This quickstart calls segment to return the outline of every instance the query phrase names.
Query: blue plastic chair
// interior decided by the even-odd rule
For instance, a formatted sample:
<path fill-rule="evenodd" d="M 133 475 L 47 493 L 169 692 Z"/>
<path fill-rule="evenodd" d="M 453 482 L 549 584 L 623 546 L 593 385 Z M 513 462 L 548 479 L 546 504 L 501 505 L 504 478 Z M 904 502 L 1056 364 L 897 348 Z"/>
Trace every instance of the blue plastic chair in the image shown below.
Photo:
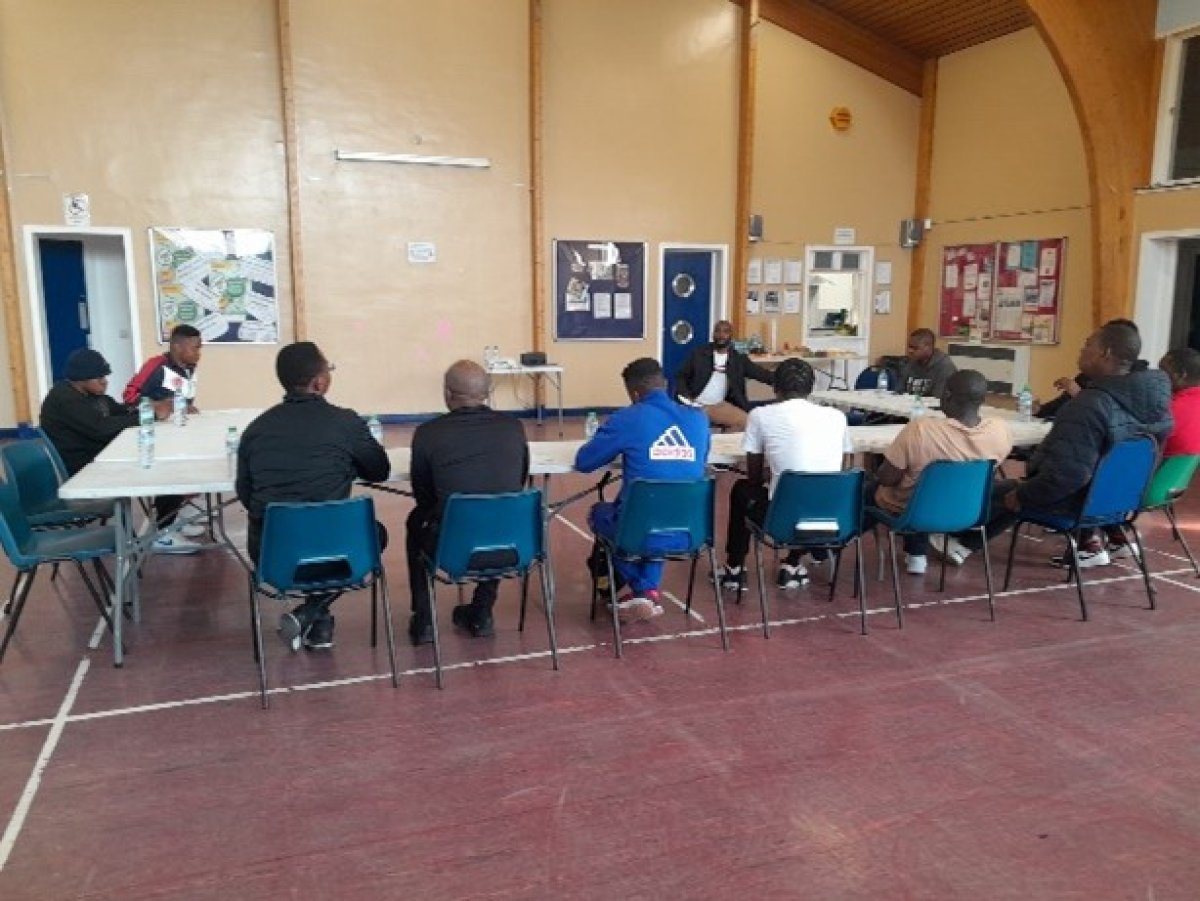
<path fill-rule="evenodd" d="M 46 439 L 35 438 L 10 443 L 0 447 L 7 478 L 15 483 L 22 508 L 31 527 L 35 529 L 73 527 L 113 516 L 113 502 L 88 502 L 70 503 L 59 499 L 58 490 L 65 478 L 56 461 L 57 453 Z"/>
<path fill-rule="evenodd" d="M 778 480 L 762 525 L 747 519 L 754 545 L 764 637 L 770 637 L 762 547 L 766 546 L 775 551 L 806 550 L 826 550 L 834 553 L 834 568 L 830 583 L 829 601 L 833 600 L 843 550 L 853 542 L 856 552 L 855 593 L 859 600 L 862 635 L 867 633 L 864 564 L 861 541 L 863 501 L 863 470 L 854 470 L 826 473 L 783 472 Z"/>
<path fill-rule="evenodd" d="M 356 497 L 350 499 L 313 503 L 273 503 L 268 505 L 264 517 L 260 557 L 256 568 L 248 576 L 255 658 L 258 665 L 261 700 L 264 709 L 269 706 L 264 652 L 258 598 L 260 594 L 281 601 L 299 600 L 336 591 L 371 590 L 371 647 L 377 646 L 377 622 L 378 600 L 382 594 L 385 630 L 393 687 L 398 686 L 393 623 L 386 573 L 382 561 L 372 498 Z M 322 571 L 322 576 L 311 576 L 314 570 Z"/>
<path fill-rule="evenodd" d="M 942 533 L 946 535 L 978 530 L 983 539 L 983 554 L 990 620 L 996 621 L 990 557 L 985 529 L 989 517 L 991 492 L 996 463 L 990 459 L 965 461 L 935 461 L 923 469 L 904 512 L 897 515 L 873 506 L 868 508 L 869 514 L 888 530 L 888 543 L 898 625 L 903 628 L 902 602 L 895 543 L 895 535 Z M 938 591 L 945 589 L 945 558 L 943 554 Z"/>
<path fill-rule="evenodd" d="M 522 588 L 518 631 L 524 631 L 530 571 L 536 566 L 539 570 L 553 670 L 559 670 L 559 664 L 554 617 L 554 586 L 549 564 L 542 492 L 536 488 L 519 492 L 494 494 L 452 494 L 447 500 L 439 526 L 437 546 L 432 557 L 423 554 L 429 591 L 437 688 L 443 688 L 443 673 L 436 601 L 436 583 L 459 586 L 498 579 L 521 578 Z"/>
<path fill-rule="evenodd" d="M 729 650 L 724 608 L 719 586 L 713 539 L 715 480 L 676 481 L 635 479 L 628 486 L 629 490 L 622 504 L 615 537 L 595 536 L 604 553 L 607 565 L 609 594 L 612 611 L 615 657 L 622 657 L 622 644 L 619 618 L 617 614 L 617 585 L 613 559 L 634 563 L 691 560 L 685 614 L 691 611 L 695 574 L 699 556 L 706 552 L 709 559 L 723 650 Z M 597 592 L 592 593 L 593 616 Z"/>
<path fill-rule="evenodd" d="M 1009 587 L 1017 538 L 1021 525 L 1031 523 L 1067 537 L 1070 554 L 1068 581 L 1075 578 L 1082 620 L 1088 619 L 1081 572 L 1078 565 L 1077 530 L 1113 526 L 1132 531 L 1140 552 L 1134 555 L 1144 579 L 1150 609 L 1156 609 L 1155 591 L 1150 577 L 1143 544 L 1134 521 L 1143 501 L 1157 461 L 1157 445 L 1150 436 L 1140 436 L 1117 443 L 1101 457 L 1096 466 L 1083 503 L 1075 515 L 1022 510 L 1013 526 L 1005 574 L 1004 591 Z"/>
<path fill-rule="evenodd" d="M 11 612 L 6 632 L 0 647 L 1 661 L 15 632 L 40 566 L 47 563 L 69 562 L 75 564 L 101 615 L 111 630 L 110 603 L 102 594 L 111 596 L 111 580 L 101 564 L 102 559 L 115 554 L 116 536 L 114 527 L 94 525 L 69 530 L 47 531 L 34 531 L 25 516 L 15 483 L 9 478 L 0 483 L 0 544 L 18 574 L 10 602 Z M 100 589 L 93 583 L 83 565 L 87 561 L 92 561 L 100 584 Z"/>

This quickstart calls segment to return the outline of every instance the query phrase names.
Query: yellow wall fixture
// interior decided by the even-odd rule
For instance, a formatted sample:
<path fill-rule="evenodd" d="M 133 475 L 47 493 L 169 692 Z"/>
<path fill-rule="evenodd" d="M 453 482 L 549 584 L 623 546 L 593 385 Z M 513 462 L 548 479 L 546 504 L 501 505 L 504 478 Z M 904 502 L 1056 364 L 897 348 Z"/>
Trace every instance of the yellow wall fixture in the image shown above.
<path fill-rule="evenodd" d="M 849 130 L 853 123 L 853 115 L 850 109 L 844 106 L 836 106 L 831 111 L 829 117 L 830 124 L 835 131 L 840 132 L 844 132 Z"/>

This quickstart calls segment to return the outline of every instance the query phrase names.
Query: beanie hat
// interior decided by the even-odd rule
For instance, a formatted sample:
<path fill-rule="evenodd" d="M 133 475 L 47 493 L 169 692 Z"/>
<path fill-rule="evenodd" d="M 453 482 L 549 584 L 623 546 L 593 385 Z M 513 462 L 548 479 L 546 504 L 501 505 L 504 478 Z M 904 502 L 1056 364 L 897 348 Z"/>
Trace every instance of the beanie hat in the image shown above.
<path fill-rule="evenodd" d="M 70 381 L 85 381 L 106 376 L 111 373 L 111 368 L 103 356 L 99 352 L 89 348 L 81 348 L 71 353 L 67 360 L 65 368 L 65 378 Z"/>

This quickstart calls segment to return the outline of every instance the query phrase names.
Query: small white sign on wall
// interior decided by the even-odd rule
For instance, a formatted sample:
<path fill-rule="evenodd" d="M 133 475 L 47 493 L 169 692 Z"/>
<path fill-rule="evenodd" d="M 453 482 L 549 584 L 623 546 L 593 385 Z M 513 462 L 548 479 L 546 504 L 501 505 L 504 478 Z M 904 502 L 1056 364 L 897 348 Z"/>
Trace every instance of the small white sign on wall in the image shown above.
<path fill-rule="evenodd" d="M 63 202 L 64 224 L 71 226 L 89 226 L 91 221 L 90 212 L 90 199 L 87 193 L 68 193 L 63 195 Z"/>
<path fill-rule="evenodd" d="M 407 258 L 409 263 L 416 264 L 429 264 L 436 263 L 436 244 L 433 242 L 407 242 Z"/>
<path fill-rule="evenodd" d="M 853 227 L 836 227 L 833 236 L 833 244 L 840 246 L 856 245 L 856 229 Z"/>

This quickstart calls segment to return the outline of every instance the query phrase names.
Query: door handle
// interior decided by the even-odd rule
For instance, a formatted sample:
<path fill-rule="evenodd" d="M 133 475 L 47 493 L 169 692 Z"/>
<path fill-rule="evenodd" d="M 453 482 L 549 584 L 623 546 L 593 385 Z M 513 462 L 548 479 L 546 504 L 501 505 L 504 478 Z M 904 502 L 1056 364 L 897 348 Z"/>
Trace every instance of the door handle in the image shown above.
<path fill-rule="evenodd" d="M 90 331 L 88 308 L 86 300 L 82 300 L 78 303 L 79 325 L 81 330 L 86 332 Z"/>

